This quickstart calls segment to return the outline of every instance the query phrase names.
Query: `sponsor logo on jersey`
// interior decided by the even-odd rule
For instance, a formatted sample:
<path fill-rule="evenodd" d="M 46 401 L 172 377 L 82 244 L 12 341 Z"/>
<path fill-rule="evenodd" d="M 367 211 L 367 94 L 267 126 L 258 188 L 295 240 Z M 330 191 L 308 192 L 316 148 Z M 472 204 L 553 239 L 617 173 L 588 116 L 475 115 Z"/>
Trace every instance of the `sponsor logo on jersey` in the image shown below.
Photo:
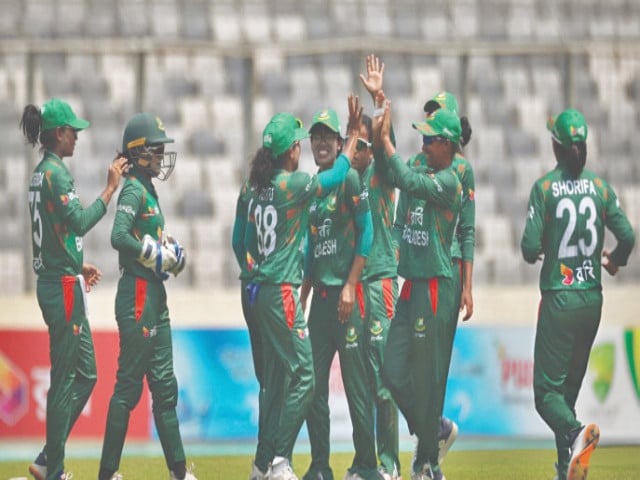
<path fill-rule="evenodd" d="M 562 263 L 560 265 L 560 272 L 563 277 L 562 284 L 568 286 L 573 285 L 574 281 L 579 284 L 589 280 L 595 280 L 595 278 L 593 263 L 591 259 L 585 259 L 580 267 L 571 268 Z"/>
<path fill-rule="evenodd" d="M 159 214 L 159 210 L 157 207 L 153 207 L 149 206 L 148 208 L 147 206 L 147 211 L 145 213 L 141 214 L 141 218 L 146 220 L 147 219 L 151 217 L 157 216 Z"/>
<path fill-rule="evenodd" d="M 535 214 L 535 210 L 533 205 L 529 205 L 528 209 L 527 214 L 528 219 L 533 219 L 533 218 Z"/>
<path fill-rule="evenodd" d="M 44 176 L 44 172 L 34 172 L 31 178 L 30 187 L 35 187 L 33 188 L 41 187 L 43 182 Z"/>
<path fill-rule="evenodd" d="M 469 189 L 468 194 L 468 196 L 469 200 L 474 201 L 475 199 L 475 191 L 473 189 Z"/>
<path fill-rule="evenodd" d="M 82 325 L 73 324 L 73 335 L 75 336 L 79 336 L 82 332 L 83 328 Z"/>
<path fill-rule="evenodd" d="M 75 199 L 79 199 L 78 198 L 77 194 L 73 191 L 72 191 L 62 195 L 61 194 L 60 199 L 63 205 L 66 206 L 72 201 Z"/>
<path fill-rule="evenodd" d="M 130 215 L 135 216 L 135 212 L 132 207 L 128 205 L 118 204 L 117 207 L 117 211 L 120 211 L 126 213 Z"/>
<path fill-rule="evenodd" d="M 329 237 L 331 234 L 332 220 L 328 218 L 323 221 L 323 223 L 318 228 L 317 226 L 317 231 L 320 237 L 323 238 Z"/>
<path fill-rule="evenodd" d="M 299 338 L 302 339 L 306 339 L 304 338 L 308 337 L 308 329 L 306 328 L 304 329 L 297 329 L 297 333 Z"/>
<path fill-rule="evenodd" d="M 569 286 L 572 285 L 574 281 L 574 277 L 573 270 L 565 265 L 561 263 L 560 266 L 560 272 L 564 277 L 561 284 Z"/>

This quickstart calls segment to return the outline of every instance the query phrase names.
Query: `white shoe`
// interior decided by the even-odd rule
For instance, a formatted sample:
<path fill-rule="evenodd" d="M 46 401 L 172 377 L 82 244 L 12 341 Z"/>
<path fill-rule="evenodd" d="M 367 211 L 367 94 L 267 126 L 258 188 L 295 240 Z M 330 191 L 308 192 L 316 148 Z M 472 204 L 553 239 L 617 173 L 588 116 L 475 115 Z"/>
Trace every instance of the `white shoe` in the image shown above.
<path fill-rule="evenodd" d="M 364 480 L 364 478 L 356 472 L 353 472 L 349 470 L 348 469 L 344 477 L 344 480 Z"/>
<path fill-rule="evenodd" d="M 599 442 L 600 432 L 598 425 L 594 424 L 589 424 L 581 429 L 574 441 L 571 448 L 571 456 L 567 473 L 567 480 L 582 480 L 586 479 L 588 471 L 590 457 Z"/>
<path fill-rule="evenodd" d="M 298 477 L 296 476 L 287 459 L 283 457 L 283 459 L 273 464 L 270 469 L 267 473 L 265 477 L 268 480 L 298 480 Z"/>
<path fill-rule="evenodd" d="M 114 473 L 110 480 L 123 480 L 123 475 L 117 472 L 115 473 Z"/>
<path fill-rule="evenodd" d="M 194 464 L 190 464 L 192 465 L 186 470 L 186 474 L 184 478 L 184 480 L 197 480 L 193 472 L 194 472 Z M 170 480 L 180 480 L 175 475 L 173 471 L 170 471 Z"/>
<path fill-rule="evenodd" d="M 48 472 L 46 462 L 46 458 L 45 453 L 41 452 L 33 463 L 28 468 L 29 472 L 34 478 L 36 480 L 46 480 L 47 474 Z"/>
<path fill-rule="evenodd" d="M 444 459 L 450 448 L 457 438 L 458 430 L 457 424 L 453 421 L 445 417 L 441 417 L 440 422 L 438 436 L 438 464 L 442 464 Z"/>
<path fill-rule="evenodd" d="M 253 463 L 252 466 L 252 470 L 249 477 L 249 480 L 265 480 L 267 473 L 262 471 L 257 467 L 255 463 Z"/>

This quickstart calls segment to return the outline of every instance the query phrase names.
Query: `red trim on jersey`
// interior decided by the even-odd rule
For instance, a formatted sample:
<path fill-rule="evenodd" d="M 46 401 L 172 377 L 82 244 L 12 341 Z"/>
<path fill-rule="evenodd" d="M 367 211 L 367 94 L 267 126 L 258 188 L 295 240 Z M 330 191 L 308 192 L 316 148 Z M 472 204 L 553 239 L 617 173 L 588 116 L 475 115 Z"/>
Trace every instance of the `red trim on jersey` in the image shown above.
<path fill-rule="evenodd" d="M 292 286 L 291 284 L 281 284 L 281 293 L 282 297 L 283 309 L 288 328 L 292 330 L 294 325 L 296 309 Z"/>
<path fill-rule="evenodd" d="M 385 278 L 381 280 L 382 288 L 383 298 L 388 318 L 390 321 L 393 317 L 394 310 L 393 299 L 393 278 Z"/>
<path fill-rule="evenodd" d="M 365 302 L 364 295 L 363 286 L 361 282 L 358 282 L 356 286 L 356 298 L 361 318 L 365 318 Z"/>
<path fill-rule="evenodd" d="M 140 321 L 143 312 L 146 299 L 147 289 L 147 282 L 144 278 L 136 277 L 135 294 L 135 320 L 136 322 Z"/>
<path fill-rule="evenodd" d="M 410 280 L 405 280 L 400 294 L 400 299 L 404 301 L 409 301 L 411 296 L 412 285 L 412 281 Z"/>
<path fill-rule="evenodd" d="M 431 302 L 431 306 L 434 316 L 435 316 L 437 312 L 438 302 L 438 277 L 428 279 L 429 285 L 430 294 Z"/>
<path fill-rule="evenodd" d="M 77 278 L 74 276 L 69 275 L 61 276 L 61 282 L 63 290 L 63 301 L 64 305 L 65 315 L 66 322 L 70 322 L 72 316 L 74 303 L 74 288 Z"/>

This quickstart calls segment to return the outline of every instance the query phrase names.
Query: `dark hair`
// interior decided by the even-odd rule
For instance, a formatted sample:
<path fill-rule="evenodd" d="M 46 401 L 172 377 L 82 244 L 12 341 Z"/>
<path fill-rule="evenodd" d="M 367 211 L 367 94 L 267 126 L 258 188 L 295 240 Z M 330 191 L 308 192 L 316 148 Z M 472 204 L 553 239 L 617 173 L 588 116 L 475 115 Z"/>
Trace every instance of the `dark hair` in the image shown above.
<path fill-rule="evenodd" d="M 554 140 L 553 145 L 554 153 L 557 160 L 564 160 L 566 163 L 570 174 L 573 178 L 577 178 L 580 175 L 586 164 L 587 148 L 585 141 L 574 142 L 569 146 L 565 146 Z"/>
<path fill-rule="evenodd" d="M 460 119 L 461 128 L 462 132 L 460 140 L 460 146 L 462 147 L 466 146 L 469 142 L 471 138 L 472 130 L 470 123 L 467 116 L 461 116 Z"/>
<path fill-rule="evenodd" d="M 41 111 L 36 105 L 30 104 L 24 108 L 22 117 L 19 124 L 19 127 L 22 131 L 26 139 L 26 142 L 34 147 L 40 142 L 42 149 L 52 149 L 55 145 L 55 129 L 52 129 L 41 131 L 41 126 L 42 120 Z"/>
<path fill-rule="evenodd" d="M 362 124 L 366 125 L 367 130 L 367 134 L 368 136 L 367 141 L 371 143 L 373 142 L 372 118 L 365 114 L 362 114 L 361 119 Z"/>
<path fill-rule="evenodd" d="M 278 162 L 274 157 L 270 149 L 261 146 L 257 151 L 251 162 L 251 167 L 249 177 L 249 181 L 252 187 L 259 191 L 269 186 L 273 173 L 274 165 L 282 162 Z"/>

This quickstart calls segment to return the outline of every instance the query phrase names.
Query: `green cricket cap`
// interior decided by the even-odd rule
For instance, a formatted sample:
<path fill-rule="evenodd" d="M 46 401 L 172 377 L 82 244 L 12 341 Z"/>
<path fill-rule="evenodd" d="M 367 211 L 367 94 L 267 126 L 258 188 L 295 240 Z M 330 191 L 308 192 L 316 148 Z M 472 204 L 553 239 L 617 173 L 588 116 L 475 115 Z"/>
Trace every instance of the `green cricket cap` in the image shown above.
<path fill-rule="evenodd" d="M 564 146 L 570 146 L 572 143 L 586 141 L 588 130 L 586 122 L 583 115 L 578 111 L 574 109 L 567 109 L 556 116 L 549 119 L 547 123 L 547 128 L 551 133 L 553 138 L 559 143 Z"/>
<path fill-rule="evenodd" d="M 424 136 L 440 136 L 449 140 L 454 143 L 458 143 L 461 135 L 461 127 L 458 115 L 451 110 L 440 108 L 427 117 L 425 122 L 415 122 L 411 125 Z"/>
<path fill-rule="evenodd" d="M 41 130 L 43 131 L 59 127 L 63 127 L 67 126 L 77 130 L 85 129 L 91 125 L 89 121 L 77 117 L 67 102 L 58 98 L 52 98 L 45 103 L 41 109 Z"/>
<path fill-rule="evenodd" d="M 332 109 L 323 109 L 316 113 L 313 118 L 311 126 L 308 132 L 312 132 L 315 126 L 319 124 L 324 125 L 334 132 L 340 134 L 340 123 L 336 111 Z"/>
<path fill-rule="evenodd" d="M 302 121 L 289 113 L 284 112 L 275 114 L 266 126 L 263 132 L 263 146 L 271 151 L 273 156 L 277 157 L 286 151 L 295 142 L 309 137 L 307 130 L 303 128 Z"/>
<path fill-rule="evenodd" d="M 160 118 L 150 112 L 136 113 L 128 122 L 125 128 L 123 136 L 123 143 L 122 148 L 124 153 L 135 147 L 165 143 L 174 143 L 173 139 L 166 136 L 164 125 Z"/>
<path fill-rule="evenodd" d="M 459 106 L 456 97 L 451 93 L 446 91 L 442 91 L 437 94 L 431 99 L 426 102 L 424 106 L 424 112 L 430 113 L 440 108 L 444 108 L 452 111 L 457 115 L 459 115 Z"/>

